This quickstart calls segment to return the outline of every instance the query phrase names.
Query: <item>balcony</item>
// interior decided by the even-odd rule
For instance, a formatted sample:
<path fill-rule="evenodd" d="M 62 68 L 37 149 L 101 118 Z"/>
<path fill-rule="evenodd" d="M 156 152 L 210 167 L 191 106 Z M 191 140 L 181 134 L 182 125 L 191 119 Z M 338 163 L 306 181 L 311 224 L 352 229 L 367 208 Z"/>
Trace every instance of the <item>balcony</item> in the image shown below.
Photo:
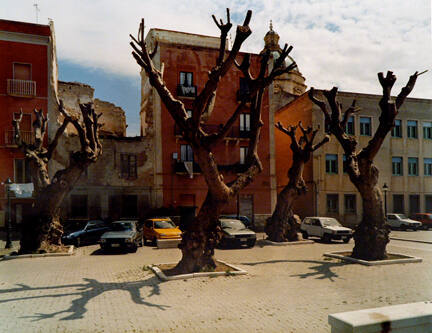
<path fill-rule="evenodd" d="M 178 85 L 177 88 L 177 95 L 178 97 L 182 97 L 195 98 L 197 94 L 197 88 L 196 86 L 192 86 Z"/>
<path fill-rule="evenodd" d="M 249 130 L 239 129 L 241 128 L 237 126 L 233 126 L 226 135 L 225 140 L 250 139 L 250 135 L 251 131 Z M 207 134 L 211 134 L 216 133 L 220 130 L 220 125 L 210 124 L 202 124 L 202 128 Z M 181 137 L 181 132 L 179 127 L 175 125 L 174 130 L 174 135 L 177 137 Z"/>
<path fill-rule="evenodd" d="M 14 139 L 15 131 L 13 130 L 8 130 L 4 132 L 4 146 L 14 147 L 18 146 L 15 143 Z M 34 133 L 31 131 L 20 131 L 22 140 L 26 143 L 29 144 L 33 144 L 34 142 Z"/>
<path fill-rule="evenodd" d="M 23 97 L 32 97 L 36 96 L 36 82 L 34 81 L 27 80 L 7 79 L 7 94 L 12 96 Z"/>
<path fill-rule="evenodd" d="M 174 172 L 177 174 L 188 174 L 188 172 L 186 169 L 184 162 L 180 161 L 176 161 L 174 164 Z M 197 163 L 193 163 L 193 173 L 201 173 L 201 170 L 198 164 Z"/>

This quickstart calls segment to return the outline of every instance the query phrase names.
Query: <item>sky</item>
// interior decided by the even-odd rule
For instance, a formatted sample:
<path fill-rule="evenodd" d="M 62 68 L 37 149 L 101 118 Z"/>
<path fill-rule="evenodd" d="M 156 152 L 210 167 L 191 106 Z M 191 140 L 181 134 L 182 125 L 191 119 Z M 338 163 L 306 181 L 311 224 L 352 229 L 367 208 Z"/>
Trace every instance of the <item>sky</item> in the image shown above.
<path fill-rule="evenodd" d="M 114 103 L 125 110 L 128 124 L 127 135 L 132 136 L 139 134 L 140 83 L 139 68 L 132 56 L 129 44 L 129 33 L 136 35 L 141 17 L 145 19 L 146 33 L 151 27 L 217 36 L 219 32 L 210 15 L 226 20 L 226 8 L 230 8 L 232 22 L 236 25 L 242 23 L 248 8 L 253 11 L 250 27 L 253 33 L 243 45 L 242 51 L 258 53 L 263 47 L 263 37 L 269 29 L 269 21 L 273 20 L 273 27 L 280 37 L 280 45 L 287 43 L 295 47 L 290 55 L 295 59 L 308 87 L 327 89 L 337 86 L 341 91 L 380 94 L 381 88 L 377 79 L 377 73 L 392 70 L 398 78 L 392 92 L 396 95 L 415 71 L 430 70 L 418 78 L 416 86 L 410 97 L 432 99 L 432 55 L 431 0 L 263 0 L 259 1 L 247 0 L 230 1 L 226 0 L 90 0 L 0 0 L 0 18 L 36 23 L 36 10 L 34 4 L 38 5 L 38 23 L 47 24 L 49 18 L 54 20 L 59 68 L 59 79 L 65 81 L 77 81 L 89 84 L 95 88 L 95 97 Z M 233 39 L 235 32 L 234 27 L 231 31 Z"/>

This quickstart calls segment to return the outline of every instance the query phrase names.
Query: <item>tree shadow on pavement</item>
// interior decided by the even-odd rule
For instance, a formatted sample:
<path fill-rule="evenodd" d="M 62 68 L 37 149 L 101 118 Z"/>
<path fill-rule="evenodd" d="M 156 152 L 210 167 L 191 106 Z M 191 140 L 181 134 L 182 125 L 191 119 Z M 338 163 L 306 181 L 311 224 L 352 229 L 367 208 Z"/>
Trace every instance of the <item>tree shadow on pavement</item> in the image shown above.
<path fill-rule="evenodd" d="M 298 277 L 303 279 L 311 277 L 315 277 L 317 279 L 328 279 L 333 282 L 335 278 L 339 278 L 339 275 L 332 270 L 332 268 L 340 267 L 351 264 L 346 262 L 335 262 L 328 260 L 329 261 L 309 260 L 272 260 L 268 261 L 249 263 L 242 263 L 242 265 L 252 266 L 264 264 L 285 263 L 304 263 L 317 264 L 312 266 L 308 267 L 311 271 L 306 273 L 298 274 L 291 275 L 291 277 Z"/>
<path fill-rule="evenodd" d="M 140 293 L 141 288 L 148 287 L 153 288 L 147 296 L 160 295 L 159 280 L 157 277 L 153 277 L 145 280 L 126 282 L 100 282 L 94 279 L 84 278 L 85 283 L 54 286 L 38 287 L 32 287 L 22 284 L 17 284 L 17 288 L 6 289 L 0 290 L 0 294 L 35 291 L 35 292 L 46 291 L 68 288 L 76 288 L 77 292 L 71 292 L 56 294 L 30 296 L 6 299 L 0 299 L 0 304 L 8 302 L 27 300 L 42 298 L 53 298 L 64 297 L 74 295 L 80 296 L 73 300 L 71 306 L 64 310 L 51 313 L 35 313 L 35 315 L 21 317 L 24 318 L 33 318 L 35 322 L 44 319 L 53 318 L 58 315 L 63 314 L 70 314 L 59 320 L 70 320 L 81 319 L 87 311 L 86 307 L 90 300 L 106 292 L 117 290 L 123 290 L 129 292 L 132 300 L 134 303 L 164 310 L 170 306 L 155 304 L 144 300 Z"/>

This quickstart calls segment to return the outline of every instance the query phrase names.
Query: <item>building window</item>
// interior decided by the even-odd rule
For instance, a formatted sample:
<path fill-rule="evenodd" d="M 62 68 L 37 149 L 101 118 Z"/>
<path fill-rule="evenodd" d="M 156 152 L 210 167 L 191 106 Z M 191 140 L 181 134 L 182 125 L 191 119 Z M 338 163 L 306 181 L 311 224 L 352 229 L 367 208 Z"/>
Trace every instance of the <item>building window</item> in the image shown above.
<path fill-rule="evenodd" d="M 418 158 L 410 157 L 408 157 L 408 175 L 411 176 L 418 176 Z"/>
<path fill-rule="evenodd" d="M 191 87 L 193 84 L 193 73 L 191 72 L 180 72 L 179 83 L 181 85 L 187 87 Z"/>
<path fill-rule="evenodd" d="M 425 198 L 425 211 L 428 213 L 432 213 L 432 195 L 426 195 Z"/>
<path fill-rule="evenodd" d="M 17 183 L 30 183 L 32 182 L 31 178 L 30 167 L 29 163 L 27 163 L 25 159 L 15 159 L 14 162 L 14 182 Z"/>
<path fill-rule="evenodd" d="M 31 64 L 13 63 L 13 79 L 18 80 L 27 80 L 27 81 L 31 80 L 32 75 L 31 74 Z"/>
<path fill-rule="evenodd" d="M 137 155 L 135 154 L 122 154 L 124 153 L 120 154 L 121 161 L 121 178 L 130 179 L 136 179 L 137 177 Z"/>
<path fill-rule="evenodd" d="M 327 212 L 334 213 L 338 213 L 338 194 L 327 194 Z"/>
<path fill-rule="evenodd" d="M 246 159 L 248 152 L 248 147 L 240 147 L 240 164 L 245 164 Z"/>
<path fill-rule="evenodd" d="M 248 113 L 243 113 L 241 114 L 240 115 L 240 132 L 249 132 L 250 130 L 250 114 Z"/>
<path fill-rule="evenodd" d="M 432 122 L 424 122 L 423 125 L 423 135 L 424 139 L 432 139 Z"/>
<path fill-rule="evenodd" d="M 347 173 L 347 158 L 345 154 L 343 154 L 343 173 Z"/>
<path fill-rule="evenodd" d="M 420 196 L 418 195 L 409 195 L 409 208 L 410 214 L 412 214 L 420 212 Z"/>
<path fill-rule="evenodd" d="M 353 135 L 355 134 L 354 123 L 354 117 L 352 116 L 350 116 L 346 124 L 345 131 L 345 133 L 349 135 Z"/>
<path fill-rule="evenodd" d="M 128 218 L 134 218 L 138 217 L 138 199 L 137 195 L 122 195 L 121 205 L 121 217 Z"/>
<path fill-rule="evenodd" d="M 424 175 L 427 176 L 432 176 L 432 158 L 424 158 Z"/>
<path fill-rule="evenodd" d="M 393 195 L 393 212 L 396 213 L 404 213 L 404 195 Z"/>
<path fill-rule="evenodd" d="M 371 118 L 369 117 L 360 117 L 360 135 L 367 136 L 371 136 L 372 129 L 371 128 Z"/>
<path fill-rule="evenodd" d="M 392 175 L 395 176 L 402 176 L 403 174 L 403 163 L 402 165 L 403 160 L 402 157 L 392 157 Z"/>
<path fill-rule="evenodd" d="M 237 101 L 241 101 L 248 102 L 250 101 L 250 91 L 248 82 L 244 77 L 240 77 L 239 82 L 239 89 L 237 92 Z"/>
<path fill-rule="evenodd" d="M 418 137 L 417 130 L 417 121 L 409 120 L 407 122 L 407 137 L 410 138 L 416 138 Z"/>
<path fill-rule="evenodd" d="M 338 172 L 338 155 L 334 154 L 326 154 L 326 173 L 333 174 L 337 174 Z"/>
<path fill-rule="evenodd" d="M 189 72 L 180 72 L 179 79 L 179 83 L 177 92 L 178 96 L 189 97 L 195 97 L 196 95 L 196 86 L 193 85 L 193 73 Z"/>
<path fill-rule="evenodd" d="M 70 214 L 72 218 L 87 218 L 88 216 L 88 196 L 86 195 L 71 195 L 70 198 Z"/>
<path fill-rule="evenodd" d="M 182 162 L 191 161 L 193 161 L 193 154 L 192 147 L 189 145 L 181 145 L 181 151 L 180 158 Z"/>
<path fill-rule="evenodd" d="M 354 194 L 346 194 L 345 196 L 344 194 L 345 209 L 345 213 L 356 213 L 356 195 Z"/>
<path fill-rule="evenodd" d="M 398 119 L 396 119 L 395 122 L 395 124 L 392 130 L 391 135 L 393 137 L 401 138 L 402 136 L 402 121 Z"/>

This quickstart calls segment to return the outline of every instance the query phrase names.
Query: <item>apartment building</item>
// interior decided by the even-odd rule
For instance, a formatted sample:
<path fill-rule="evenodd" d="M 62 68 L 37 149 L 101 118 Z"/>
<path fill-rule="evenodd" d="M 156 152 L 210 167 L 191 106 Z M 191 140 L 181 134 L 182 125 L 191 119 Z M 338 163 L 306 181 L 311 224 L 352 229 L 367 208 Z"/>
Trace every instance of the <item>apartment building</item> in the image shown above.
<path fill-rule="evenodd" d="M 52 22 L 48 25 L 44 25 L 4 20 L 0 20 L 0 108 L 1 112 L 0 121 L 0 181 L 4 183 L 8 177 L 13 183 L 20 184 L 31 183 L 28 166 L 23 155 L 13 141 L 14 133 L 12 126 L 12 120 L 22 110 L 23 114 L 21 129 L 23 140 L 29 143 L 33 140 L 32 123 L 34 119 L 33 109 L 43 109 L 45 114 L 49 113 L 53 106 L 53 96 L 56 88 L 57 74 L 57 68 L 55 52 L 55 45 L 54 26 Z M 19 224 L 30 209 L 32 198 L 25 195 L 19 197 L 11 193 L 12 198 L 11 207 L 12 222 Z M 0 227 L 4 225 L 4 218 L 7 207 L 7 201 L 5 188 L 3 184 L 0 188 Z"/>
<path fill-rule="evenodd" d="M 416 98 L 407 98 L 396 119 L 394 129 L 387 136 L 374 162 L 380 171 L 379 186 L 385 190 L 387 212 L 403 213 L 407 215 L 417 212 L 432 212 L 432 100 Z M 344 169 L 344 155 L 342 147 L 335 138 L 314 153 L 313 159 L 305 169 L 305 179 L 309 186 L 310 193 L 296 203 L 296 210 L 303 216 L 311 215 L 332 216 L 349 225 L 354 225 L 360 221 L 362 211 L 360 195 L 350 181 L 348 176 Z M 350 105 L 353 99 L 357 99 L 357 104 L 362 110 L 350 118 L 346 127 L 346 133 L 355 136 L 359 143 L 358 148 L 364 147 L 372 137 L 379 124 L 380 109 L 378 104 L 381 96 L 377 95 L 348 92 L 339 92 L 338 99 L 343 105 Z M 305 124 L 324 129 L 324 118 L 321 110 L 315 107 L 306 93 L 277 111 L 276 119 L 284 119 L 289 122 L 294 123 L 300 119 Z M 324 135 L 323 130 L 320 135 Z"/>
<path fill-rule="evenodd" d="M 207 192 L 207 186 L 198 166 L 194 161 L 192 148 L 183 140 L 178 129 L 154 88 L 150 86 L 145 72 L 141 72 L 142 82 L 141 117 L 141 134 L 154 142 L 154 190 L 156 201 L 160 206 L 170 207 L 200 207 Z M 220 38 L 160 29 L 151 29 L 146 36 L 146 42 L 151 47 L 158 43 L 158 49 L 153 60 L 159 69 L 164 64 L 164 80 L 174 96 L 182 101 L 187 109 L 191 109 L 195 98 L 203 88 L 208 78 L 208 72 L 214 65 L 218 55 Z M 225 213 L 238 213 L 254 218 L 257 223 L 263 222 L 271 213 L 272 205 L 272 194 L 276 189 L 271 180 L 276 178 L 270 167 L 272 137 L 269 126 L 274 126 L 270 118 L 268 92 L 265 93 L 262 109 L 262 116 L 264 123 L 260 136 L 259 155 L 263 164 L 263 172 L 257 176 L 253 183 L 241 192 L 236 201 L 226 208 Z M 246 110 L 239 118 L 222 144 L 215 149 L 215 156 L 226 181 L 230 180 L 242 169 L 248 146 L 250 127 L 250 113 Z M 247 89 L 242 80 L 242 73 L 234 67 L 220 82 L 213 111 L 206 116 L 204 128 L 209 132 L 214 131 L 229 118 Z M 258 54 L 251 54 L 252 72 L 258 73 L 260 58 Z"/>

